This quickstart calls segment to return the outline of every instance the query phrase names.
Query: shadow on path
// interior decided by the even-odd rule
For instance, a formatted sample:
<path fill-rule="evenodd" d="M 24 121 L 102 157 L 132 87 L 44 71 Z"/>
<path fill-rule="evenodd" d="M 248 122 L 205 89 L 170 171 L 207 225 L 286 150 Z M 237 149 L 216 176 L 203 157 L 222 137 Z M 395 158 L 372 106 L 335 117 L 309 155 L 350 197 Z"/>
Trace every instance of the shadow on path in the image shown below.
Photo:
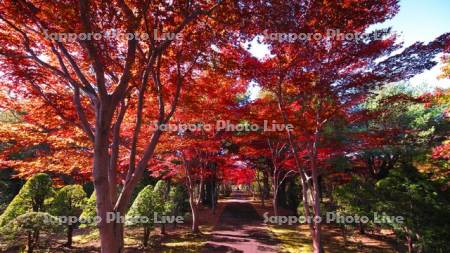
<path fill-rule="evenodd" d="M 244 194 L 240 192 L 237 192 L 232 194 L 232 199 L 228 200 L 221 215 L 218 223 L 211 234 L 211 238 L 205 245 L 202 251 L 204 253 L 232 253 L 243 252 L 247 253 L 260 252 L 278 252 L 277 244 L 280 242 L 270 234 L 265 227 L 263 219 L 249 202 Z"/>

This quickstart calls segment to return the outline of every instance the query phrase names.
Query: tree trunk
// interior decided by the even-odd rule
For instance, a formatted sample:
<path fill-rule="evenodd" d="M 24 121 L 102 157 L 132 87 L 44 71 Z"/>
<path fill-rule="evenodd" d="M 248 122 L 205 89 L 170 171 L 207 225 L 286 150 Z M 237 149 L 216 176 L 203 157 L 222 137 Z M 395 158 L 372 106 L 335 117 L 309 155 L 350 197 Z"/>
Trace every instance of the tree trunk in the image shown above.
<path fill-rule="evenodd" d="M 323 180 L 322 176 L 319 175 L 318 178 L 318 186 L 319 200 L 320 202 L 324 202 L 322 201 L 323 199 L 324 189 L 323 184 Z"/>
<path fill-rule="evenodd" d="M 33 237 L 34 237 L 33 241 L 34 245 L 37 245 L 39 242 L 40 232 L 39 230 L 35 230 L 33 233 Z"/>
<path fill-rule="evenodd" d="M 266 170 L 264 170 L 263 173 L 263 193 L 264 199 L 270 198 L 269 197 L 270 193 L 269 180 L 269 176 Z"/>
<path fill-rule="evenodd" d="M 123 252 L 123 225 L 122 220 L 108 220 L 113 213 L 115 217 L 122 217 L 120 211 L 115 210 L 115 204 L 116 200 L 112 198 L 111 192 L 116 190 L 115 184 L 111 184 L 110 177 L 110 156 L 109 151 L 110 143 L 109 136 L 110 138 L 112 116 L 114 111 L 109 100 L 105 100 L 98 104 L 96 110 L 96 120 L 94 146 L 94 157 L 93 180 L 96 196 L 96 204 L 97 214 L 101 220 L 98 225 L 100 235 L 101 253 L 119 253 Z M 129 199 L 125 198 L 118 210 L 125 209 L 126 204 L 128 204 Z M 122 193 L 131 194 L 128 186 Z"/>
<path fill-rule="evenodd" d="M 286 188 L 287 184 L 286 183 L 287 181 L 285 180 L 280 183 L 279 181 L 279 184 L 277 192 L 277 200 L 278 204 L 280 207 L 287 208 L 286 192 Z"/>
<path fill-rule="evenodd" d="M 407 241 L 408 253 L 413 253 L 413 241 L 411 236 L 407 235 L 406 237 Z"/>
<path fill-rule="evenodd" d="M 318 130 L 316 130 L 315 135 L 314 141 L 312 149 L 311 168 L 312 174 L 313 188 L 312 186 L 313 194 L 313 208 L 315 217 L 321 217 L 320 206 L 320 191 L 319 193 L 320 185 L 317 164 L 316 165 L 317 154 L 318 134 Z M 322 253 L 323 249 L 321 239 L 321 222 L 314 222 L 314 226 L 313 247 L 314 253 Z"/>
<path fill-rule="evenodd" d="M 359 233 L 363 235 L 365 234 L 364 224 L 361 222 L 359 224 Z"/>
<path fill-rule="evenodd" d="M 145 227 L 144 228 L 144 233 L 142 241 L 143 246 L 146 247 L 148 246 L 148 243 L 150 232 L 149 228 Z"/>
<path fill-rule="evenodd" d="M 117 244 L 118 249 L 121 250 L 118 252 L 123 252 L 124 250 L 124 223 L 122 222 L 116 222 L 118 223 L 114 223 L 114 230 L 115 240 Z"/>
<path fill-rule="evenodd" d="M 197 206 L 199 205 L 201 200 L 203 199 L 204 189 L 203 190 L 204 186 L 204 178 L 202 174 L 201 176 L 200 183 L 198 189 L 198 195 L 196 200 L 196 204 Z M 203 173 L 202 171 L 201 173 Z"/>
<path fill-rule="evenodd" d="M 194 202 L 193 190 L 190 190 L 189 202 L 190 204 L 192 215 L 192 232 L 195 233 L 199 233 L 198 215 L 198 210 L 195 201 Z"/>
<path fill-rule="evenodd" d="M 257 182 L 260 195 L 262 207 L 265 207 L 264 195 L 263 190 L 259 176 L 259 173 L 255 174 L 257 175 L 257 179 L 256 177 Z"/>
<path fill-rule="evenodd" d="M 166 235 L 166 228 L 165 223 L 161 223 L 161 229 L 160 227 L 161 231 L 161 235 Z"/>
<path fill-rule="evenodd" d="M 94 159 L 93 180 L 96 196 L 96 204 L 97 214 L 101 219 L 98 225 L 100 235 L 101 251 L 103 253 L 119 253 L 123 252 L 123 248 L 121 248 L 122 242 L 116 240 L 122 238 L 117 234 L 123 231 L 116 231 L 116 221 L 107 221 L 108 213 L 114 212 L 113 204 L 111 198 L 109 180 L 108 181 L 109 157 L 108 149 L 109 141 L 108 139 L 109 129 L 108 125 L 102 117 L 97 115 L 98 119 L 97 119 L 95 140 L 94 147 Z"/>
<path fill-rule="evenodd" d="M 308 194 L 308 190 L 307 188 L 309 184 L 306 181 L 306 179 L 304 175 L 303 174 L 299 174 L 301 175 L 302 193 L 303 206 L 305 213 L 305 215 L 308 219 L 312 217 L 310 212 L 310 208 Z M 312 239 L 314 240 L 314 224 L 310 222 L 308 222 Z M 299 173 L 303 173 L 303 171 L 299 171 Z"/>
<path fill-rule="evenodd" d="M 193 181 L 192 174 L 192 172 L 188 161 L 183 157 L 183 159 L 186 176 L 186 184 L 189 196 L 189 202 L 191 210 L 192 216 L 192 232 L 195 233 L 199 233 L 198 217 L 198 213 L 195 196 L 195 185 Z"/>
<path fill-rule="evenodd" d="M 316 253 L 323 253 L 323 250 L 321 240 L 321 223 L 319 222 L 314 222 L 314 227 L 313 246 L 313 252 Z M 313 186 L 314 200 L 313 207 L 314 213 L 314 217 L 320 217 L 320 205 L 318 189 L 316 189 L 317 185 L 316 184 L 314 188 Z M 313 180 L 314 182 L 314 177 Z"/>
<path fill-rule="evenodd" d="M 67 228 L 67 241 L 66 246 L 70 248 L 72 247 L 72 243 L 73 229 L 73 225 L 69 225 Z"/>
<path fill-rule="evenodd" d="M 27 239 L 27 253 L 32 253 L 33 251 L 34 246 L 33 239 L 33 232 L 29 231 L 31 232 L 28 232 Z"/>
<path fill-rule="evenodd" d="M 298 158 L 297 146 L 289 129 L 285 129 L 287 134 L 289 143 L 293 152 L 295 163 L 300 175 L 302 187 L 302 191 L 305 213 L 307 217 L 310 217 L 309 213 L 309 209 L 307 191 L 306 187 L 311 187 L 307 179 L 304 171 Z M 319 133 L 317 123 L 318 117 L 318 113 L 316 113 L 316 130 L 314 134 L 314 141 L 311 154 L 312 154 L 311 165 L 313 184 L 315 198 L 313 203 L 314 215 L 320 215 L 320 205 L 318 189 L 318 174 L 315 162 L 317 153 L 318 135 Z M 309 225 L 313 242 L 313 247 L 314 253 L 322 253 L 323 249 L 321 243 L 320 223 L 316 223 L 314 218 L 313 223 Z M 281 88 L 282 80 L 281 78 L 279 83 L 278 81 L 278 89 L 276 93 L 278 105 L 281 114 L 283 119 L 284 125 L 289 124 L 288 117 L 284 108 L 283 95 L 282 86 Z"/>
<path fill-rule="evenodd" d="M 278 211 L 277 196 L 277 191 L 274 192 L 273 200 L 273 204 L 274 216 L 278 216 Z"/>
<path fill-rule="evenodd" d="M 276 167 L 274 163 L 274 168 L 272 176 L 272 180 L 273 198 L 273 204 L 274 216 L 278 216 L 278 195 L 279 185 L 278 170 L 277 165 Z M 272 160 L 274 160 L 273 156 L 272 155 Z"/>
<path fill-rule="evenodd" d="M 109 196 L 109 192 L 104 189 L 108 187 L 108 182 L 105 181 L 104 184 L 96 183 L 97 209 L 97 213 L 101 219 L 100 223 L 98 225 L 100 234 L 101 250 L 102 253 L 119 253 L 124 252 L 120 245 L 123 245 L 123 241 L 122 230 L 118 229 L 120 226 L 115 225 L 121 225 L 113 221 L 112 223 L 111 221 L 107 222 L 107 214 L 113 212 L 111 202 L 108 203 Z"/>
<path fill-rule="evenodd" d="M 210 188 L 211 194 L 211 203 L 212 213 L 215 214 L 216 208 L 216 189 L 215 174 L 214 177 L 211 181 L 211 190 Z"/>

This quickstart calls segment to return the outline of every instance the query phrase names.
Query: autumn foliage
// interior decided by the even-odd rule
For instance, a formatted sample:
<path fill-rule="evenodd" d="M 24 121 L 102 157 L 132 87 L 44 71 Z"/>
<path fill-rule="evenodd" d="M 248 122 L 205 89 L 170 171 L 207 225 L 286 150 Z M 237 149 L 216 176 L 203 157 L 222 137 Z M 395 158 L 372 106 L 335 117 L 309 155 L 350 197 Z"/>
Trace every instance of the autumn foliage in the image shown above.
<path fill-rule="evenodd" d="M 277 197 L 279 188 L 290 177 L 299 177 L 306 215 L 320 216 L 320 183 L 324 177 L 337 184 L 349 181 L 352 173 L 365 173 L 358 170 L 337 171 L 335 161 L 344 158 L 356 168 L 369 171 L 375 177 L 384 177 L 394 160 L 367 151 L 401 143 L 394 138 L 411 130 L 398 127 L 377 128 L 365 127 L 386 114 L 389 108 L 380 106 L 374 111 L 363 105 L 375 90 L 387 84 L 406 80 L 436 65 L 435 56 L 449 48 L 449 34 L 445 34 L 426 44 L 419 41 L 404 49 L 397 34 L 390 30 L 370 30 L 370 26 L 391 19 L 399 10 L 398 0 L 296 1 L 140 1 L 130 0 L 96 1 L 92 0 L 66 1 L 5 0 L 0 3 L 0 109 L 9 115 L 6 123 L 0 125 L 1 150 L 0 167 L 15 168 L 18 177 L 27 178 L 40 172 L 50 173 L 57 184 L 92 181 L 95 186 L 97 214 L 104 218 L 109 211 L 124 216 L 130 206 L 134 190 L 145 174 L 186 185 L 193 217 L 193 231 L 198 232 L 197 208 L 201 197 L 194 194 L 197 184 L 202 190 L 204 184 L 250 184 L 259 170 L 271 175 L 273 191 Z M 99 226 L 102 252 L 123 252 L 123 225 L 102 222 Z M 233 124 L 281 124 L 294 126 L 292 131 L 284 128 L 275 131 L 227 131 L 216 127 L 221 120 Z M 262 36 L 282 33 L 313 33 L 321 35 L 319 39 L 287 41 Z M 268 46 L 269 55 L 262 59 L 255 58 L 246 48 L 253 39 Z M 312 223 L 309 227 L 313 240 L 314 252 L 323 252 L 320 223 Z M 449 160 L 449 137 L 431 151 L 434 159 Z M 365 39 L 348 40 L 330 36 L 329 29 L 345 33 L 364 33 Z M 247 90 L 250 83 L 255 83 L 263 90 L 255 100 L 249 100 Z M 419 99 L 397 95 L 385 99 L 384 103 L 407 101 L 424 102 Z M 99 34 L 98 38 L 61 39 L 62 34 Z M 112 32 L 119 34 L 148 34 L 147 39 L 105 35 Z M 431 95 L 435 103 L 448 104 L 448 92 L 441 96 Z M 196 125 L 196 130 L 180 129 L 179 125 Z M 168 129 L 167 125 L 175 125 L 177 129 Z M 275 213 L 277 203 L 274 196 Z"/>

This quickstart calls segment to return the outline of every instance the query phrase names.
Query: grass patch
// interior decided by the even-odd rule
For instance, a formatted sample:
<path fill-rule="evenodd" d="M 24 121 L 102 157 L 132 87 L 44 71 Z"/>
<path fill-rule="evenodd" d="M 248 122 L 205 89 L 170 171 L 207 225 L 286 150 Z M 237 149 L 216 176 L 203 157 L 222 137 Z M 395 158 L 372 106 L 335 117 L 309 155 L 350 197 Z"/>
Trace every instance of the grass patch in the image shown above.
<path fill-rule="evenodd" d="M 73 242 L 77 244 L 88 244 L 94 241 L 98 241 L 100 237 L 99 234 L 99 230 L 97 229 L 91 229 L 87 230 L 87 228 L 84 232 L 78 235 L 74 235 L 73 238 Z"/>
<path fill-rule="evenodd" d="M 161 249 L 157 252 L 172 253 L 185 252 L 189 253 L 200 252 L 208 239 L 209 234 L 194 234 L 188 233 L 190 234 L 178 235 L 177 237 L 171 238 L 167 241 L 161 244 Z"/>
<path fill-rule="evenodd" d="M 268 228 L 275 236 L 275 237 L 281 241 L 281 248 L 282 252 L 297 253 L 308 253 L 312 252 L 312 242 L 309 238 L 309 236 L 304 235 L 303 231 L 299 231 L 299 227 L 290 227 L 272 226 L 268 226 Z"/>

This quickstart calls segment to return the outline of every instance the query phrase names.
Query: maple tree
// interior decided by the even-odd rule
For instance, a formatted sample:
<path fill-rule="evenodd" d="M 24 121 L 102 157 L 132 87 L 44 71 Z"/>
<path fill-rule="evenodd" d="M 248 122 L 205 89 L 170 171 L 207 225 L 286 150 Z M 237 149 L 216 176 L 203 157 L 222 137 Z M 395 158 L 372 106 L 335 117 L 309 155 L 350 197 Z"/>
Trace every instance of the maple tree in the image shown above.
<path fill-rule="evenodd" d="M 174 180 L 184 182 L 189 195 L 189 200 L 192 216 L 192 232 L 199 233 L 199 224 L 198 209 L 205 184 L 208 180 L 211 184 L 218 180 L 220 174 L 226 179 L 238 183 L 245 178 L 241 175 L 224 175 L 235 167 L 233 159 L 227 159 L 223 156 L 230 156 L 223 153 L 223 141 L 233 133 L 217 126 L 217 122 L 226 119 L 233 122 L 238 121 L 240 109 L 236 95 L 245 91 L 245 80 L 235 82 L 236 68 L 232 65 L 239 66 L 239 58 L 230 57 L 228 61 L 229 67 L 224 69 L 221 65 L 214 66 L 203 73 L 194 81 L 186 83 L 190 93 L 181 94 L 177 112 L 173 115 L 174 128 L 162 138 L 155 157 L 152 161 L 154 165 L 151 169 L 155 175 Z M 219 85 L 213 90 L 208 90 L 213 81 Z M 216 195 L 214 184 L 210 189 L 212 198 Z M 214 211 L 215 199 L 211 199 L 211 204 Z M 222 53 L 216 57 L 229 56 Z M 198 188 L 198 193 L 195 197 L 195 188 Z M 229 116 L 233 113 L 234 118 Z"/>
<path fill-rule="evenodd" d="M 31 114 L 33 124 L 45 121 L 51 129 L 41 128 L 44 132 L 56 128 L 50 135 L 57 136 L 60 129 L 65 137 L 76 131 L 83 131 L 93 155 L 92 177 L 96 191 L 98 215 L 104 220 L 99 224 L 102 252 L 121 252 L 123 248 L 123 225 L 104 222 L 108 212 L 116 212 L 123 215 L 128 207 L 132 191 L 141 177 L 154 152 L 162 132 L 158 128 L 146 137 L 149 132 L 141 129 L 148 117 L 155 120 L 160 125 L 169 121 L 175 111 L 184 80 L 192 77 L 195 70 L 203 68 L 208 52 L 212 51 L 211 42 L 220 45 L 219 32 L 224 29 L 223 25 L 210 18 L 218 10 L 218 18 L 233 11 L 233 5 L 225 5 L 220 2 L 199 1 L 195 3 L 188 1 L 171 2 L 161 1 L 114 1 L 110 2 L 81 0 L 75 5 L 70 1 L 3 1 L 1 5 L 1 42 L 2 68 L 7 78 L 2 78 L 2 87 L 13 93 L 8 98 L 33 107 L 40 104 L 44 114 Z M 130 34 L 137 33 L 169 32 L 183 35 L 183 39 L 175 41 L 176 37 L 157 39 L 151 36 L 146 40 L 130 39 L 111 36 L 102 36 L 97 39 L 78 39 L 73 41 L 49 38 L 48 34 L 87 34 L 100 33 L 104 35 L 108 30 Z M 124 156 L 128 156 L 129 164 L 121 192 L 117 194 L 117 163 Z M 124 145 L 131 150 L 128 155 L 121 152 Z M 234 19 L 231 14 L 223 22 Z M 70 129 L 63 127 L 67 123 L 71 123 Z M 127 128 L 121 123 L 132 123 Z"/>
<path fill-rule="evenodd" d="M 245 119 L 249 121 L 248 124 L 253 124 L 259 128 L 247 131 L 239 135 L 232 137 L 240 147 L 239 152 L 240 156 L 258 170 L 262 170 L 263 173 L 270 176 L 273 195 L 272 203 L 274 210 L 274 215 L 278 216 L 278 198 L 280 186 L 288 177 L 296 175 L 296 171 L 292 163 L 292 154 L 290 154 L 288 142 L 283 131 L 287 126 L 281 125 L 279 130 L 273 126 L 284 122 L 277 110 L 276 100 L 269 94 L 265 94 L 256 100 L 246 105 L 248 111 Z M 264 202 L 264 196 L 261 196 L 262 201 Z M 259 178 L 255 178 L 257 179 L 259 184 Z"/>
<path fill-rule="evenodd" d="M 448 45 L 449 35 L 445 34 L 426 45 L 419 42 L 414 44 L 395 55 L 390 54 L 395 50 L 400 49 L 401 45 L 396 43 L 396 35 L 387 30 L 378 30 L 369 32 L 364 40 L 341 40 L 326 35 L 326 28 L 331 27 L 339 28 L 343 32 L 366 32 L 370 25 L 384 21 L 396 14 L 399 5 L 394 1 L 347 1 L 343 3 L 324 1 L 326 2 L 313 2 L 308 5 L 301 3 L 291 3 L 292 12 L 287 11 L 281 7 L 265 16 L 264 28 L 271 32 L 286 32 L 307 31 L 321 34 L 320 39 L 310 40 L 282 41 L 266 38 L 262 41 L 269 45 L 271 56 L 261 62 L 256 61 L 249 63 L 249 69 L 254 72 L 254 77 L 259 84 L 273 93 L 277 100 L 280 113 L 285 123 L 290 123 L 290 117 L 301 117 L 305 119 L 298 125 L 294 122 L 294 128 L 301 133 L 286 131 L 297 169 L 301 178 L 305 216 L 321 216 L 319 178 L 324 168 L 319 163 L 320 148 L 325 141 L 323 132 L 326 126 L 339 119 L 349 122 L 356 120 L 359 113 L 356 106 L 364 100 L 372 89 L 385 84 L 407 79 L 435 65 L 434 56 Z M 321 240 L 321 224 L 313 221 L 310 226 L 314 252 L 323 252 Z M 299 158 L 300 150 L 306 150 L 308 163 L 304 167 Z M 307 193 L 309 189 L 312 193 L 311 203 L 309 203 Z M 382 34 L 382 39 L 375 39 L 375 33 Z M 352 15 L 343 14 L 352 9 Z M 325 15 L 332 10 L 335 15 Z M 309 205 L 313 210 L 313 215 L 309 211 Z M 275 17 L 282 17 L 282 23 Z M 302 21 L 299 28 L 298 20 Z"/>

